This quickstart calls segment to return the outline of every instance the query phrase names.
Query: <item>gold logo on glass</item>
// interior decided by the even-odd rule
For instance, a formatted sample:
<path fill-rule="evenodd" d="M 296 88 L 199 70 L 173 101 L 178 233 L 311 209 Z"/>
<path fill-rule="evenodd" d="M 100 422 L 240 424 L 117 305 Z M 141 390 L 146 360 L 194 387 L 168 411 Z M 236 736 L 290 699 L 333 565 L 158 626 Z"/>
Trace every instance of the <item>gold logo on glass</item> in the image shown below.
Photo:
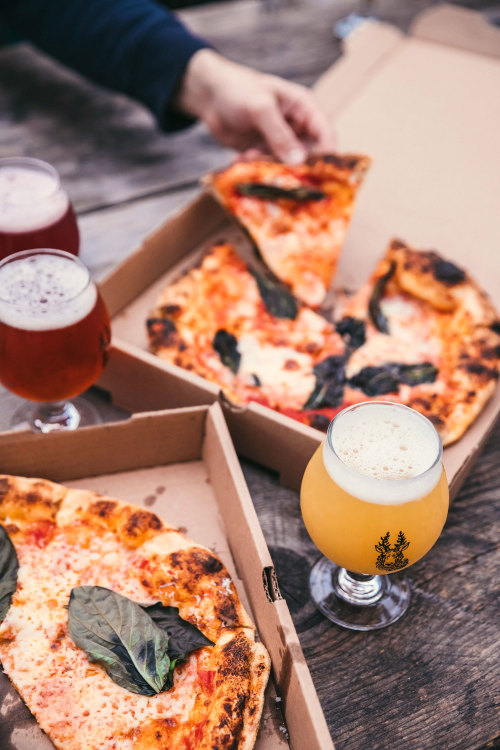
<path fill-rule="evenodd" d="M 394 571 L 403 568 L 409 564 L 409 559 L 402 554 L 410 545 L 403 531 L 399 531 L 395 544 L 391 547 L 390 540 L 390 533 L 389 531 L 383 536 L 381 536 L 379 543 L 374 545 L 376 550 L 379 554 L 376 561 L 376 567 L 381 570 L 388 571 Z"/>

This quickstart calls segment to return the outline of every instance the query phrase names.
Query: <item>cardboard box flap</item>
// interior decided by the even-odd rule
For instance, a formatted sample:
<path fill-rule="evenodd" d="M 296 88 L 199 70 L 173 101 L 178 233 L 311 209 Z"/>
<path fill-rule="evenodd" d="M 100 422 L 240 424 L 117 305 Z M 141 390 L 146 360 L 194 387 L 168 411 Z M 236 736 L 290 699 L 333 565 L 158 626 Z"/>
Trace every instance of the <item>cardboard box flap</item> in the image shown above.
<path fill-rule="evenodd" d="M 349 289 L 357 289 L 363 284 L 392 238 L 400 238 L 416 248 L 433 249 L 465 268 L 495 300 L 500 286 L 500 267 L 497 261 L 497 252 L 500 245 L 500 214 L 497 207 L 500 190 L 500 96 L 500 65 L 497 58 L 460 48 L 463 32 L 453 46 L 451 28 L 463 29 L 463 17 L 476 28 L 484 28 L 486 37 L 500 45 L 500 32 L 489 28 L 479 14 L 444 8 L 433 11 L 415 25 L 420 37 L 402 36 L 391 46 L 387 44 L 387 26 L 377 23 L 366 23 L 355 35 L 346 52 L 346 60 L 338 63 L 319 80 L 315 91 L 337 130 L 340 150 L 366 153 L 372 156 L 373 162 L 359 195 L 348 235 L 339 265 L 338 282 Z M 437 43 L 441 29 L 456 12 L 462 23 L 447 27 L 445 44 Z M 346 87 L 352 91 L 351 97 L 345 98 Z"/>
<path fill-rule="evenodd" d="M 157 280 L 159 273 L 163 273 L 166 269 L 162 259 L 165 248 L 165 234 L 158 230 L 153 232 L 144 239 L 143 245 L 108 275 L 100 285 L 100 289 L 112 317 L 118 313 L 128 301 L 136 296 Z M 183 258 L 189 235 L 189 244 L 200 243 L 220 225 L 226 220 L 226 215 L 214 199 L 207 194 L 203 194 L 185 208 L 175 213 L 170 221 L 168 241 L 169 251 L 169 265 Z M 149 263 L 143 263 L 142 248 L 146 243 L 148 247 Z"/>
<path fill-rule="evenodd" d="M 355 95 L 358 90 L 392 52 L 404 37 L 403 32 L 392 26 L 371 19 L 364 22 L 361 28 L 350 35 L 344 40 L 342 57 L 318 79 L 314 86 L 314 90 L 329 118 L 333 121 Z"/>
<path fill-rule="evenodd" d="M 430 8 L 419 15 L 410 28 L 410 33 L 413 37 L 443 45 L 447 45 L 482 55 L 500 58 L 500 29 L 489 23 L 486 16 L 470 9 L 445 4 L 435 8 Z"/>
<path fill-rule="evenodd" d="M 278 750 L 289 746 L 288 732 L 294 748 L 308 747 L 312 750 L 333 750 L 333 745 L 287 605 L 280 595 L 271 558 L 219 405 L 206 406 L 135 415 L 129 420 L 85 428 L 68 434 L 56 433 L 44 436 L 26 432 L 5 434 L 0 447 L 0 461 L 4 472 L 26 476 L 41 476 L 76 487 L 81 487 L 144 506 L 215 552 L 227 566 L 244 604 L 253 614 L 261 638 L 268 648 L 280 697 L 276 699 L 273 684 L 267 689 L 263 717 L 256 748 Z M 24 708 L 6 678 L 0 681 L 0 704 L 3 709 L 16 699 L 20 711 L 9 717 L 8 726 L 15 729 L 21 725 L 34 736 L 21 732 L 11 745 L 20 750 L 51 747 Z M 285 713 L 288 730 L 280 717 L 281 707 Z M 0 746 L 4 736 L 0 731 Z"/>

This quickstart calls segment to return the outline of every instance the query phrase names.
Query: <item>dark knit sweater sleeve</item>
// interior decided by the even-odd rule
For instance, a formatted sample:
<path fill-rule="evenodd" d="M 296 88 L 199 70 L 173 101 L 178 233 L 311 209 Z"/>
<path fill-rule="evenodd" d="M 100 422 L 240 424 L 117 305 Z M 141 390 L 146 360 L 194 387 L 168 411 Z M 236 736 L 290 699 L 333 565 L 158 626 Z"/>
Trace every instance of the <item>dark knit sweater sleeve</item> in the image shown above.
<path fill-rule="evenodd" d="M 162 128 L 167 131 L 179 129 L 193 121 L 172 110 L 169 105 L 192 55 L 200 49 L 209 46 L 206 42 L 188 31 L 172 12 L 152 0 L 0 0 L 0 18 L 4 17 L 15 32 L 64 64 L 105 87 L 124 93 L 141 102 L 152 111 Z"/>

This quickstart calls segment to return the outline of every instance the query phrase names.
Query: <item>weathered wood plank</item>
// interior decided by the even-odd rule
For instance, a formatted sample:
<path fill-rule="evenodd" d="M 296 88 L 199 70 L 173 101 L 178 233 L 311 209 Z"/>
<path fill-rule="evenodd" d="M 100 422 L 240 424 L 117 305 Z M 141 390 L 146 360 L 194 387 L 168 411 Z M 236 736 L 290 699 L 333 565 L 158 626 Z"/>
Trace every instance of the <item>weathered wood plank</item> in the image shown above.
<path fill-rule="evenodd" d="M 388 629 L 372 633 L 353 633 L 334 626 L 315 610 L 308 593 L 308 573 L 319 554 L 307 535 L 301 519 L 297 493 L 285 489 L 260 467 L 244 464 L 244 471 L 277 572 L 280 586 L 290 608 L 337 750 L 404 748 L 410 750 L 445 748 L 476 748 L 487 746 L 498 734 L 500 663 L 498 659 L 498 624 L 500 617 L 499 550 L 497 524 L 500 489 L 500 466 L 498 462 L 500 423 L 451 509 L 444 532 L 430 553 L 406 572 L 412 588 L 412 604 L 406 615 Z"/>
<path fill-rule="evenodd" d="M 149 194 L 168 188 L 195 184 L 201 174 L 229 161 L 232 152 L 216 143 L 202 124 L 183 132 L 167 136 L 158 131 L 152 117 L 143 107 L 127 98 L 96 86 L 25 44 L 0 49 L 0 156 L 23 154 L 45 159 L 56 166 L 79 212 Z M 278 10 L 266 14 L 262 1 L 251 0 L 185 10 L 181 15 L 188 25 L 206 38 L 224 54 L 247 65 L 309 85 L 340 55 L 341 48 L 332 31 L 333 21 L 356 7 L 354 0 L 328 4 L 317 2 L 292 5 L 284 1 Z M 416 12 L 429 4 L 430 0 L 416 0 L 410 4 L 401 4 L 394 0 L 379 0 L 376 8 L 382 17 L 391 17 L 403 27 Z"/>

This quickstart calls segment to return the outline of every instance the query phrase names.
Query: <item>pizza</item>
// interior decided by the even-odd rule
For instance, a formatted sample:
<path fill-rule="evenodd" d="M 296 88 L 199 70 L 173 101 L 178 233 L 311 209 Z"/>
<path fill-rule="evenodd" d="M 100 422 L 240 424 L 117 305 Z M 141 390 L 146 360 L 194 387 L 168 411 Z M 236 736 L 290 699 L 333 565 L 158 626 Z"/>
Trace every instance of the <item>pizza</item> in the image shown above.
<path fill-rule="evenodd" d="M 331 154 L 311 157 L 304 163 L 292 166 L 268 159 L 249 162 L 240 161 L 221 171 L 207 175 L 203 180 L 226 209 L 247 230 L 261 258 L 278 280 L 286 284 L 295 297 L 315 308 L 321 305 L 333 279 L 354 206 L 356 194 L 371 160 L 367 156 Z"/>
<path fill-rule="evenodd" d="M 374 398 L 403 403 L 421 412 L 435 424 L 445 445 L 457 440 L 478 415 L 493 392 L 500 369 L 500 323 L 491 302 L 467 273 L 433 251 L 418 251 L 395 239 L 366 284 L 345 304 L 333 323 L 295 298 L 282 287 L 248 268 L 233 246 L 225 242 L 209 249 L 200 265 L 163 290 L 147 322 L 151 350 L 170 363 L 188 369 L 219 385 L 227 398 L 234 404 L 257 402 L 320 430 L 326 430 L 331 420 L 343 407 Z"/>
<path fill-rule="evenodd" d="M 250 750 L 255 743 L 270 666 L 266 648 L 256 640 L 255 628 L 241 604 L 231 578 L 221 561 L 208 549 L 193 542 L 145 509 L 85 490 L 70 489 L 43 479 L 0 476 L 0 660 L 7 675 L 55 746 L 62 750 L 98 749 L 103 750 L 196 750 L 223 748 Z"/>
<path fill-rule="evenodd" d="M 315 385 L 314 368 L 326 358 L 342 357 L 345 349 L 344 341 L 331 323 L 296 299 L 284 288 L 268 278 L 250 270 L 230 243 L 223 242 L 214 246 L 205 254 L 200 265 L 163 290 L 147 322 L 151 350 L 168 362 L 194 372 L 219 385 L 230 401 L 238 405 L 255 401 L 280 411 L 302 409 Z"/>
<path fill-rule="evenodd" d="M 415 250 L 399 240 L 393 240 L 371 277 L 346 305 L 337 326 L 341 328 L 355 327 L 359 333 L 346 362 L 344 396 L 345 404 L 375 398 L 400 402 L 415 409 L 430 419 L 439 431 L 444 445 L 456 441 L 479 414 L 495 389 L 500 369 L 500 325 L 497 313 L 488 297 L 466 272 L 434 251 Z"/>

